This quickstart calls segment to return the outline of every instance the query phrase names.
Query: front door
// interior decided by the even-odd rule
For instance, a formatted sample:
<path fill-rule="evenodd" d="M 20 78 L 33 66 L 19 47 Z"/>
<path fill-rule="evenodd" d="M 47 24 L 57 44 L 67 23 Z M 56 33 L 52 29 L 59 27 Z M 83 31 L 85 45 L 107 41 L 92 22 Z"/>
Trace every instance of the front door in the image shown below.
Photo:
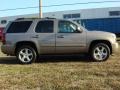
<path fill-rule="evenodd" d="M 68 53 L 80 53 L 85 51 L 86 45 L 86 33 L 85 31 L 81 32 L 77 30 L 79 29 L 76 29 L 80 26 L 78 26 L 72 22 L 70 21 L 64 21 L 62 20 L 58 22 L 58 33 L 56 35 L 56 52 L 59 53 L 65 53 L 63 54 Z"/>

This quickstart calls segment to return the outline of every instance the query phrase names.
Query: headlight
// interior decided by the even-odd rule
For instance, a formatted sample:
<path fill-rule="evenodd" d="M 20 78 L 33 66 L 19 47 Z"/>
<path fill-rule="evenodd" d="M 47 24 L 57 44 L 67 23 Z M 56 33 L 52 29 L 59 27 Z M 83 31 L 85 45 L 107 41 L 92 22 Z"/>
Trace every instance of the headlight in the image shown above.
<path fill-rule="evenodd" d="M 111 41 L 116 42 L 117 39 L 115 34 L 112 34 L 112 36 L 113 40 Z"/>

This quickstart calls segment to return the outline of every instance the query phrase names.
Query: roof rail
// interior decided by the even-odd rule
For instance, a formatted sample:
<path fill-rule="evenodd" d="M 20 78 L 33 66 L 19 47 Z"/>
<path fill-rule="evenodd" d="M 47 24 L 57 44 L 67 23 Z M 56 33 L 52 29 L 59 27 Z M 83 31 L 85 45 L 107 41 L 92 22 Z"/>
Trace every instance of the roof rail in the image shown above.
<path fill-rule="evenodd" d="M 48 17 L 42 18 L 36 18 L 38 17 L 34 18 L 26 18 L 22 17 L 24 18 L 18 18 L 14 20 L 19 20 L 30 19 L 57 19 L 55 18 Z"/>
<path fill-rule="evenodd" d="M 57 18 L 49 17 L 45 17 L 45 19 L 55 19 Z"/>
<path fill-rule="evenodd" d="M 30 19 L 40 19 L 38 18 L 18 18 L 15 20 L 19 20 Z"/>
<path fill-rule="evenodd" d="M 17 20 L 22 20 L 26 18 L 16 18 L 18 19 L 14 19 Z"/>

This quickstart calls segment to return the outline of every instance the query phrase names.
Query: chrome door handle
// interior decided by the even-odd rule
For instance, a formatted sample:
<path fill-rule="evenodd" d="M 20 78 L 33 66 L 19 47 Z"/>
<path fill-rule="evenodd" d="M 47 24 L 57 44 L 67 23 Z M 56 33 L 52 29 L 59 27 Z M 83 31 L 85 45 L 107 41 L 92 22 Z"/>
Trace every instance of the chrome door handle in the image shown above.
<path fill-rule="evenodd" d="M 39 38 L 39 35 L 34 35 L 36 36 L 32 36 L 32 38 Z"/>
<path fill-rule="evenodd" d="M 64 38 L 64 36 L 63 35 L 59 35 L 59 36 L 56 37 L 58 38 Z"/>

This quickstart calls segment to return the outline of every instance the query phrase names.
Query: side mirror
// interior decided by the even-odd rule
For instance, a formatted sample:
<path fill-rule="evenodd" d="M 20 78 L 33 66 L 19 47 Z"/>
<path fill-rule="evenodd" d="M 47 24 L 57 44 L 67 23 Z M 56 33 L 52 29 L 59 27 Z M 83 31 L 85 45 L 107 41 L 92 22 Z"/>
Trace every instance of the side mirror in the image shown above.
<path fill-rule="evenodd" d="M 77 29 L 78 32 L 82 33 L 83 31 L 79 26 Z"/>

